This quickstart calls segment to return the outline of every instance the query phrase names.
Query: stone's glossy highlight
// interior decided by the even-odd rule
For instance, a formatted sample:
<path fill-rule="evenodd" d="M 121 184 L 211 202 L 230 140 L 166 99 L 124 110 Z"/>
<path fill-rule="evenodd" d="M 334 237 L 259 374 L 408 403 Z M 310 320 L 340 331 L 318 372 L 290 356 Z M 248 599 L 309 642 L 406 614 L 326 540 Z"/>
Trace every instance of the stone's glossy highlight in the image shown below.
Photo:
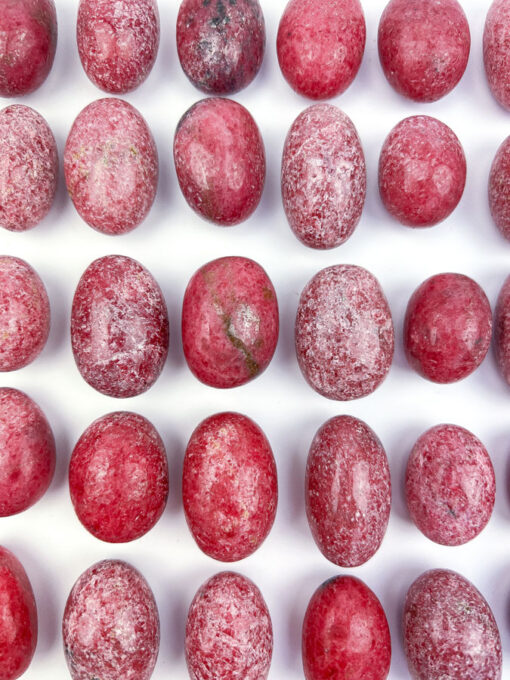
<path fill-rule="evenodd" d="M 467 430 L 455 425 L 443 424 L 430 429 L 418 439 L 409 457 L 406 474 L 405 488 L 407 505 L 412 519 L 419 529 L 431 540 L 443 545 L 454 546 L 466 543 L 474 538 L 482 531 L 489 521 L 494 507 L 496 486 L 495 475 L 490 456 L 480 440 Z"/>
<path fill-rule="evenodd" d="M 38 88 L 46 79 L 53 64 L 57 41 L 57 19 L 54 0 L 3 0 L 0 4 L 0 25 L 2 29 L 2 39 L 0 45 L 0 97 L 11 97 L 29 94 Z"/>
<path fill-rule="evenodd" d="M 169 337 L 168 315 L 162 292 L 152 275 L 137 261 L 121 255 L 110 255 L 96 260 L 86 269 L 79 282 L 73 300 L 71 319 L 71 340 L 75 361 L 82 376 L 93 388 L 106 395 L 119 398 L 133 397 L 147 391 L 158 378 L 162 370 L 168 353 Z"/>
<path fill-rule="evenodd" d="M 494 326 L 495 348 L 497 361 L 500 372 L 506 382 L 510 385 L 510 275 L 505 281 L 499 295 L 496 307 Z"/>
<path fill-rule="evenodd" d="M 510 241 L 510 137 L 508 137 L 499 148 L 494 159 L 490 172 L 488 192 L 490 209 L 493 220 L 503 236 Z"/>
<path fill-rule="evenodd" d="M 457 137 L 449 127 L 435 118 L 421 115 L 406 118 L 394 127 L 386 139 L 380 155 L 379 168 L 379 188 L 382 201 L 389 213 L 404 225 L 411 227 L 431 227 L 446 219 L 457 206 L 463 194 L 466 180 L 466 160 L 463 149 Z"/>
<path fill-rule="evenodd" d="M 0 517 L 7 517 L 23 511 L 35 504 L 46 492 L 52 480 L 55 468 L 55 440 L 49 424 L 40 408 L 24 393 L 15 389 L 5 387 L 0 390 Z"/>
<path fill-rule="evenodd" d="M 66 604 L 62 627 L 65 657 L 73 680 L 90 680 L 94 678 L 105 680 L 150 680 L 158 656 L 160 637 L 159 615 L 152 591 L 143 576 L 133 566 L 118 560 L 105 560 L 92 566 L 82 574 L 73 587 Z"/>
<path fill-rule="evenodd" d="M 364 154 L 358 134 L 350 118 L 333 105 L 317 104 L 303 111 L 294 122 L 287 136 L 283 153 L 281 182 L 283 203 L 287 218 L 294 233 L 306 246 L 319 249 L 335 248 L 345 242 L 353 233 L 361 217 L 366 195 L 366 170 Z"/>
<path fill-rule="evenodd" d="M 262 373 L 270 363 L 277 345 L 279 330 L 279 320 L 278 305 L 275 290 L 267 274 L 256 262 L 244 257 L 224 257 L 208 263 L 197 271 L 188 284 L 184 298 L 182 312 L 182 331 L 183 349 L 189 368 L 198 379 L 208 385 L 218 388 L 232 388 L 245 384 Z"/>
<path fill-rule="evenodd" d="M 277 51 L 280 67 L 285 78 L 292 88 L 301 95 L 313 99 L 327 99 L 342 93 L 351 85 L 359 70 L 364 52 L 366 39 L 366 26 L 363 11 L 359 0 L 290 0 L 286 7 L 280 22 L 277 39 Z"/>
<path fill-rule="evenodd" d="M 225 95 L 236 93 L 250 84 L 257 74 L 263 61 L 266 38 L 264 16 L 258 0 L 216 0 L 212 1 L 196 0 L 183 0 L 180 6 L 177 22 L 177 49 L 181 65 L 187 77 L 197 88 L 208 94 Z"/>
<path fill-rule="evenodd" d="M 220 413 L 206 419 L 195 429 L 188 444 L 184 460 L 182 487 L 184 509 L 188 526 L 199 547 L 212 558 L 227 562 L 242 560 L 257 550 L 269 534 L 275 519 L 278 495 L 277 470 L 270 444 L 262 431 L 252 420 L 238 413 Z"/>
<path fill-rule="evenodd" d="M 386 77 L 391 85 L 399 94 L 419 102 L 434 102 L 449 93 L 460 81 L 466 69 L 470 51 L 471 40 L 468 22 L 461 5 L 455 0 L 391 0 L 384 11 L 379 26 L 378 41 L 380 61 Z"/>
<path fill-rule="evenodd" d="M 388 676 L 391 658 L 391 641 L 389 628 L 385 613 L 377 597 L 360 579 L 347 576 L 338 576 L 323 583 L 312 596 L 305 615 L 302 634 L 302 651 L 305 680 L 329 680 L 333 678 L 340 680 L 385 680 Z"/>
<path fill-rule="evenodd" d="M 485 69 L 489 86 L 493 95 L 500 105 L 510 111 L 510 5 L 507 0 L 494 0 L 489 9 L 486 20 L 483 38 L 483 53 Z"/>
<path fill-rule="evenodd" d="M 328 398 L 343 401 L 361 398 L 373 392 L 383 381 L 391 366 L 394 350 L 394 330 L 390 308 L 378 281 L 369 271 L 355 265 L 335 265 L 322 270 L 308 283 L 301 295 L 296 318 L 295 337 L 298 362 L 305 379 L 318 393 Z"/>
<path fill-rule="evenodd" d="M 174 158 L 178 181 L 184 197 L 192 209 L 205 219 L 222 226 L 232 226 L 244 221 L 254 212 L 260 201 L 265 181 L 266 167 L 264 144 L 257 125 L 248 110 L 233 100 L 218 98 L 207 98 L 196 103 L 185 113 L 178 124 L 174 140 Z"/>
<path fill-rule="evenodd" d="M 442 569 L 435 569 L 422 574 L 411 586 L 406 597 L 403 619 L 404 646 L 411 677 L 415 680 L 479 680 L 500 680 L 502 671 L 502 659 L 500 635 L 492 612 L 488 604 L 476 588 L 466 579 L 457 573 Z"/>
<path fill-rule="evenodd" d="M 239 574 L 231 572 L 222 572 L 214 576 L 203 584 L 197 593 L 190 607 L 187 620 L 185 646 L 187 666 L 191 680 L 266 680 L 272 659 L 273 643 L 272 623 L 268 609 L 260 592 L 253 582 Z"/>
<path fill-rule="evenodd" d="M 38 624 L 36 603 L 30 582 L 22 565 L 10 551 L 0 545 L 0 590 L 1 596 L 0 619 L 0 679 L 5 680 L 16 680 L 26 671 L 32 660 L 36 648 L 38 633 Z"/>
<path fill-rule="evenodd" d="M 17 370 L 31 363 L 42 351 L 47 341 L 50 328 L 50 307 L 45 287 L 35 270 L 23 260 L 8 256 L 0 256 L 0 339 L 0 372 Z"/>
<path fill-rule="evenodd" d="M 106 98 L 91 103 L 78 115 L 71 129 L 65 146 L 64 159 L 65 178 L 69 194 L 79 214 L 87 224 L 98 231 L 110 235 L 119 235 L 133 230 L 147 217 L 156 196 L 159 169 L 156 145 L 145 120 L 137 110 L 127 102 L 116 98 Z"/>
<path fill-rule="evenodd" d="M 49 212 L 56 192 L 58 172 L 58 155 L 55 139 L 48 125 L 42 116 L 29 107 L 22 105 L 12 105 L 0 110 L 0 226 L 10 231 L 24 231 L 37 225 Z"/>
<path fill-rule="evenodd" d="M 375 434 L 364 422 L 349 416 L 338 416 L 327 421 L 316 434 L 309 451 L 305 483 L 306 510 L 309 524 L 314 538 L 323 555 L 335 564 L 342 567 L 357 567 L 368 561 L 380 547 L 386 531 L 391 507 L 391 485 L 389 465 L 383 446 Z"/>
<path fill-rule="evenodd" d="M 476 282 L 464 275 L 452 273 L 437 274 L 426 280 L 413 294 L 408 304 L 404 327 L 404 346 L 407 358 L 412 368 L 425 378 L 437 383 L 452 383 L 465 378 L 481 365 L 489 349 L 492 335 L 492 315 L 490 305 L 484 292 Z"/>
<path fill-rule="evenodd" d="M 69 484 L 72 503 L 79 519 L 87 530 L 101 540 L 113 543 L 127 542 L 139 538 L 152 529 L 163 513 L 168 495 L 168 466 L 164 444 L 154 426 L 142 416 L 128 412 L 115 412 L 98 419 L 87 428 L 74 448 L 69 467 Z"/>
<path fill-rule="evenodd" d="M 154 64 L 158 51 L 160 35 L 159 11 L 156 0 L 114 0 L 81 0 L 78 7 L 77 30 L 77 42 L 80 59 L 87 75 L 96 86 L 107 92 L 115 94 L 124 94 L 137 88 L 148 76 Z"/>

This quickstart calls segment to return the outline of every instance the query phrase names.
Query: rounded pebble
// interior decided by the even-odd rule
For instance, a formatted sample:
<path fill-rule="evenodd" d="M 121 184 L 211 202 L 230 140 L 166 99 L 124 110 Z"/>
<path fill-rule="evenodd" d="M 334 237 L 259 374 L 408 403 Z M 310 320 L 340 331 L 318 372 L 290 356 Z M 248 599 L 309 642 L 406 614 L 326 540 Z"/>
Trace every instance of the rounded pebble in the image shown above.
<path fill-rule="evenodd" d="M 389 465 L 383 446 L 375 434 L 364 422 L 349 416 L 338 416 L 327 421 L 316 434 L 308 455 L 305 484 L 306 510 L 309 524 L 316 543 L 326 558 L 340 567 L 357 567 L 368 561 L 379 549 L 385 534 L 389 518 L 391 503 L 391 485 Z"/>
<path fill-rule="evenodd" d="M 167 357 L 169 341 L 168 315 L 162 292 L 150 272 L 134 259 L 118 255 L 109 255 L 94 261 L 82 275 L 74 295 L 71 317 L 71 338 L 74 357 L 78 368 L 85 381 L 95 389 L 108 396 L 123 398 L 136 396 L 148 390 L 159 377 Z"/>
<path fill-rule="evenodd" d="M 30 664 L 36 649 L 38 634 L 38 621 L 36 604 L 32 588 L 23 566 L 11 552 L 0 545 L 0 590 L 1 596 L 0 619 L 0 679 L 5 680 L 16 680 L 26 671 Z"/>
<path fill-rule="evenodd" d="M 382 201 L 389 213 L 404 225 L 411 227 L 431 227 L 446 219 L 457 206 L 463 194 L 466 180 L 466 160 L 463 149 L 457 137 L 451 129 L 443 123 L 432 117 L 420 115 L 404 119 L 391 131 L 385 142 L 381 152 L 379 164 L 379 188 Z"/>
<path fill-rule="evenodd" d="M 133 230 L 147 217 L 156 196 L 159 169 L 156 145 L 146 122 L 138 111 L 126 101 L 114 98 L 107 98 L 90 103 L 77 117 L 67 139 L 64 155 L 64 166 L 67 189 L 76 209 L 84 221 L 99 232 L 110 235 L 119 235 Z"/>
<path fill-rule="evenodd" d="M 507 0 L 494 0 L 489 9 L 486 19 L 483 38 L 483 55 L 486 74 L 490 89 L 494 97 L 503 108 L 510 110 L 510 5 Z"/>
<path fill-rule="evenodd" d="M 214 576 L 201 586 L 195 597 L 189 610 L 186 628 L 185 650 L 188 669 L 191 680 L 266 680 L 270 669 L 273 647 L 273 638 L 271 618 L 265 602 L 258 588 L 250 580 L 239 574 L 231 572 L 223 572 Z"/>
<path fill-rule="evenodd" d="M 46 492 L 52 480 L 55 468 L 56 456 L 54 435 L 46 418 L 37 404 L 24 393 L 15 389 L 5 387 L 0 390 L 0 517 L 7 517 L 23 511 L 35 504 Z"/>
<path fill-rule="evenodd" d="M 8 256 L 0 256 L 0 336 L 2 340 L 0 347 L 0 372 L 17 370 L 31 363 L 42 351 L 47 341 L 50 328 L 50 307 L 45 287 L 35 270 L 23 260 Z"/>
<path fill-rule="evenodd" d="M 460 81 L 466 69 L 470 51 L 471 40 L 469 26 L 465 13 L 457 0 L 391 0 L 384 11 L 379 25 L 378 44 L 381 64 L 386 77 L 391 85 L 399 94 L 419 102 L 434 102 L 448 94 Z"/>
<path fill-rule="evenodd" d="M 312 596 L 304 618 L 302 634 L 302 651 L 305 680 L 385 680 L 388 676 L 391 658 L 391 641 L 389 628 L 385 613 L 376 595 L 359 579 L 347 576 L 338 576 L 323 583 Z"/>
<path fill-rule="evenodd" d="M 69 486 L 72 503 L 80 521 L 88 531 L 101 540 L 112 543 L 120 543 L 134 540 L 146 534 L 157 522 L 163 513 L 168 495 L 168 467 L 165 448 L 160 436 L 152 424 L 140 415 L 128 412 L 115 412 L 100 418 L 87 428 L 74 448 L 69 467 Z"/>
<path fill-rule="evenodd" d="M 308 283 L 301 295 L 297 313 L 295 331 L 296 351 L 299 365 L 306 380 L 318 393 L 328 398 L 343 401 L 358 399 L 371 393 L 382 383 L 390 368 L 394 352 L 394 330 L 390 308 L 378 281 L 369 271 L 355 265 L 335 265 L 322 270 Z"/>
<path fill-rule="evenodd" d="M 279 25 L 277 40 L 277 51 L 279 64 L 285 79 L 296 92 L 311 99 L 327 99 L 343 93 L 351 84 L 358 73 L 364 52 L 366 40 L 366 26 L 363 11 L 359 0 L 290 0 L 285 9 Z"/>
<path fill-rule="evenodd" d="M 422 574 L 411 586 L 406 597 L 403 618 L 404 648 L 411 678 L 417 680 L 500 680 L 502 669 L 501 641 L 497 625 L 489 605 L 475 587 L 466 579 L 457 573 L 442 569 L 435 569 Z"/>
<path fill-rule="evenodd" d="M 248 86 L 259 72 L 264 56 L 266 38 L 264 16 L 258 0 L 217 0 L 213 2 L 205 0 L 183 0 L 180 6 L 177 22 L 177 49 L 182 68 L 193 85 L 207 94 L 224 95 L 234 94 Z"/>
<path fill-rule="evenodd" d="M 508 240 L 510 240 L 510 137 L 508 137 L 499 148 L 493 162 L 490 173 L 489 180 L 489 204 L 492 217 L 501 234 Z"/>
<path fill-rule="evenodd" d="M 358 134 L 350 118 L 336 107 L 328 104 L 317 104 L 303 111 L 294 122 L 287 136 L 283 153 L 281 181 L 283 204 L 292 231 L 307 246 L 318 249 L 334 248 L 345 242 L 353 233 L 361 217 L 366 195 L 366 168 L 364 154 Z"/>
<path fill-rule="evenodd" d="M 114 0 L 80 0 L 78 9 L 77 30 L 77 42 L 80 59 L 87 76 L 99 88 L 112 94 L 122 94 L 134 90 L 147 78 L 154 64 L 158 51 L 160 35 L 159 13 L 156 0 Z"/>
<path fill-rule="evenodd" d="M 33 228 L 46 216 L 52 205 L 57 187 L 58 169 L 58 156 L 56 144 L 53 134 L 43 117 L 31 108 L 23 105 L 12 105 L 0 110 L 0 157 L 3 161 L 0 165 L 0 226 L 14 232 L 23 231 Z"/>
<path fill-rule="evenodd" d="M 242 257 L 225 257 L 210 262 L 199 269 L 192 277 L 185 292 L 182 311 L 182 337 L 184 354 L 190 369 L 199 380 L 210 386 L 218 388 L 232 388 L 245 384 L 261 374 L 268 366 L 275 352 L 279 333 L 279 313 L 275 290 L 265 271 L 255 261 Z"/>
<path fill-rule="evenodd" d="M 150 680 L 158 655 L 160 638 L 159 615 L 152 591 L 143 576 L 132 565 L 116 560 L 105 560 L 94 565 L 82 574 L 73 587 L 66 604 L 62 627 L 65 656 L 72 680 Z"/>
<path fill-rule="evenodd" d="M 409 365 L 423 377 L 437 383 L 452 383 L 465 378 L 478 368 L 483 361 L 490 346 L 492 334 L 492 314 L 489 302 L 484 292 L 476 282 L 464 275 L 452 273 L 434 275 L 419 286 L 412 296 L 408 304 L 404 327 L 404 346 Z"/>
<path fill-rule="evenodd" d="M 257 550 L 269 534 L 275 519 L 278 491 L 276 464 L 269 442 L 262 431 L 252 420 L 238 413 L 220 413 L 205 419 L 194 431 L 187 446 L 183 468 L 182 489 L 184 509 L 188 526 L 199 547 L 212 558 L 226 562 L 242 560 Z"/>
<path fill-rule="evenodd" d="M 218 98 L 207 98 L 193 105 L 184 115 L 178 124 L 174 140 L 174 160 L 180 188 L 189 206 L 203 218 L 222 226 L 232 226 L 244 221 L 254 212 L 260 201 L 265 181 L 266 167 L 264 144 L 257 125 L 248 110 L 233 100 Z"/>
<path fill-rule="evenodd" d="M 11 97 L 29 94 L 39 88 L 46 79 L 52 67 L 56 50 L 58 29 L 55 5 L 53 0 L 3 0 L 0 4 L 0 24 L 2 28 L 2 39 L 0 45 L 0 97 Z"/>
<path fill-rule="evenodd" d="M 473 539 L 482 531 L 489 521 L 494 507 L 496 486 L 494 470 L 488 453 L 480 440 L 467 430 L 459 426 L 444 424 L 431 428 L 418 439 L 410 455 L 407 466 L 405 488 L 407 505 L 412 519 L 419 529 L 431 540 L 443 545 L 451 546 L 462 545 Z"/>

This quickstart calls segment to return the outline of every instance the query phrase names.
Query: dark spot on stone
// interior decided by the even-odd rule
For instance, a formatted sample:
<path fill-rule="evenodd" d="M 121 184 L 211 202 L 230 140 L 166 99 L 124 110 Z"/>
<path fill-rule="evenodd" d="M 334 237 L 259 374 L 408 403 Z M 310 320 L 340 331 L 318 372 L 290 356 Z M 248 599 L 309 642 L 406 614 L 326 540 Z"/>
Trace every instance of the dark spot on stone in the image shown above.
<path fill-rule="evenodd" d="M 216 7 L 217 16 L 213 17 L 210 22 L 212 26 L 218 28 L 221 24 L 226 25 L 230 22 L 230 18 L 227 13 L 223 0 L 217 0 Z"/>
<path fill-rule="evenodd" d="M 263 296 L 266 301 L 270 301 L 273 300 L 274 296 L 272 290 L 267 287 L 264 287 L 263 290 Z"/>
<path fill-rule="evenodd" d="M 226 335 L 228 339 L 235 348 L 244 354 L 246 366 L 247 366 L 250 378 L 254 377 L 259 373 L 260 367 L 253 357 L 252 354 L 243 342 L 230 331 L 231 317 L 228 315 L 224 315 L 223 320 Z"/>
<path fill-rule="evenodd" d="M 210 5 L 211 1 L 212 0 L 203 0 L 203 5 L 204 7 L 208 7 Z"/>

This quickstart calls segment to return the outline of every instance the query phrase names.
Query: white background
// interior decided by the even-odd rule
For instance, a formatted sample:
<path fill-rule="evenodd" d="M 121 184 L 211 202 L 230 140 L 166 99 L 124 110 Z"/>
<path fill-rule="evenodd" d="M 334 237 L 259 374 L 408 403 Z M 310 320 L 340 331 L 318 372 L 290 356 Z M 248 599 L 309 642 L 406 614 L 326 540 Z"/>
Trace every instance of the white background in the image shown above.
<path fill-rule="evenodd" d="M 61 617 L 68 593 L 81 572 L 102 558 L 124 558 L 141 570 L 154 590 L 161 616 L 161 649 L 153 680 L 188 678 L 182 649 L 186 610 L 202 581 L 227 567 L 201 554 L 186 526 L 180 496 L 181 463 L 187 441 L 196 424 L 214 412 L 234 409 L 249 415 L 264 429 L 272 445 L 278 466 L 280 498 L 274 530 L 258 552 L 233 568 L 252 578 L 262 591 L 272 615 L 275 643 L 270 679 L 301 679 L 300 626 L 309 597 L 322 581 L 341 572 L 316 549 L 304 517 L 303 480 L 307 451 L 316 429 L 328 418 L 344 412 L 364 419 L 382 439 L 391 464 L 394 503 L 384 545 L 368 564 L 349 572 L 362 578 L 380 597 L 390 622 L 393 644 L 391 680 L 408 678 L 401 642 L 400 619 L 404 594 L 415 577 L 430 567 L 448 567 L 459 571 L 474 582 L 494 608 L 508 660 L 503 677 L 510 678 L 510 501 L 508 489 L 510 450 L 510 391 L 497 373 L 492 351 L 478 372 L 459 384 L 439 387 L 422 379 L 407 366 L 402 349 L 402 321 L 409 296 L 426 277 L 444 271 L 462 272 L 480 282 L 494 307 L 499 289 L 510 270 L 510 247 L 491 222 L 486 199 L 489 168 L 497 148 L 510 131 L 510 116 L 490 97 L 482 65 L 482 33 L 489 0 L 463 0 L 472 33 L 472 49 L 468 69 L 458 88 L 440 102 L 424 106 L 403 99 L 388 86 L 379 64 L 376 41 L 378 21 L 386 0 L 365 0 L 367 46 L 361 70 L 348 92 L 332 100 L 352 118 L 361 136 L 368 165 L 368 193 L 364 215 L 353 237 L 336 251 L 316 252 L 300 244 L 290 231 L 282 209 L 279 185 L 280 159 L 285 136 L 293 120 L 310 102 L 293 93 L 280 74 L 275 51 L 276 31 L 286 0 L 261 0 L 267 27 L 267 50 L 262 70 L 253 84 L 235 97 L 253 113 L 265 140 L 268 165 L 267 183 L 261 204 L 251 220 L 229 230 L 206 223 L 192 212 L 179 192 L 171 154 L 174 129 L 182 113 L 203 95 L 188 82 L 179 65 L 175 44 L 176 0 L 160 0 L 161 44 L 156 66 L 146 82 L 126 98 L 143 112 L 154 134 L 160 155 L 161 176 L 156 203 L 146 222 L 131 234 L 113 238 L 94 232 L 80 219 L 66 193 L 62 175 L 55 205 L 43 223 L 27 234 L 0 233 L 1 252 L 24 258 L 37 269 L 47 287 L 52 307 L 52 331 L 43 354 L 29 367 L 3 376 L 3 384 L 23 389 L 41 405 L 54 429 L 58 447 L 57 475 L 44 499 L 22 515 L 0 520 L 0 541 L 21 559 L 33 584 L 39 612 L 39 644 L 26 680 L 51 680 L 68 677 L 60 636 Z M 98 394 L 82 380 L 73 362 L 69 334 L 69 315 L 73 293 L 81 273 L 93 259 L 113 252 L 136 257 L 153 273 L 164 291 L 170 314 L 172 348 L 162 376 L 148 394 L 120 402 Z M 397 333 L 396 356 L 388 379 L 372 396 L 350 403 L 332 403 L 308 388 L 297 367 L 293 345 L 293 323 L 300 291 L 317 270 L 336 263 L 362 264 L 378 277 L 389 299 Z M 281 313 L 281 335 L 275 358 L 266 372 L 252 383 L 232 391 L 218 391 L 200 384 L 189 372 L 182 353 L 179 330 L 181 299 L 190 276 L 206 261 L 226 254 L 254 257 L 268 272 L 277 290 Z M 95 418 L 117 409 L 135 410 L 152 420 L 167 445 L 171 476 L 170 500 L 162 519 L 148 535 L 128 545 L 108 545 L 93 538 L 77 521 L 68 495 L 67 467 L 74 442 Z M 453 422 L 472 430 L 486 444 L 495 465 L 498 488 L 495 512 L 487 530 L 465 547 L 445 548 L 431 543 L 409 521 L 401 489 L 406 460 L 413 443 L 424 430 L 441 422 Z M 446 222 L 429 230 L 411 230 L 393 221 L 382 207 L 377 190 L 377 161 L 384 138 L 400 119 L 419 112 L 436 116 L 451 126 L 463 143 L 468 163 L 467 189 L 458 208 Z M 43 113 L 55 133 L 61 157 L 67 134 L 78 111 L 102 94 L 88 80 L 80 65 L 75 42 L 76 0 L 58 0 L 59 40 L 54 67 L 46 83 L 33 95 L 18 99 Z"/>

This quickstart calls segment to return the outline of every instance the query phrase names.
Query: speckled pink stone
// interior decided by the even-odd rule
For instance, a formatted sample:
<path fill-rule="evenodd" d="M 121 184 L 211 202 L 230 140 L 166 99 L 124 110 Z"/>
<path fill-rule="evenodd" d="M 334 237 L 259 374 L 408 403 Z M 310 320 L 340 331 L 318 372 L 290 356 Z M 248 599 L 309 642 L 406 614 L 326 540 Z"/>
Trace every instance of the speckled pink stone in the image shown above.
<path fill-rule="evenodd" d="M 446 219 L 457 206 L 463 194 L 466 180 L 466 160 L 463 149 L 456 135 L 447 125 L 432 117 L 420 115 L 406 118 L 393 128 L 386 140 L 381 152 L 379 164 L 379 188 L 382 201 L 389 213 L 404 225 L 411 227 L 431 227 Z"/>
<path fill-rule="evenodd" d="M 189 80 L 199 89 L 208 94 L 225 95 L 236 93 L 250 84 L 260 69 L 264 55 L 266 38 L 264 16 L 258 0 L 183 0 L 180 6 L 177 22 L 177 48 L 181 65 Z"/>
<path fill-rule="evenodd" d="M 203 218 L 222 226 L 233 226 L 247 219 L 256 209 L 260 201 L 265 181 L 266 165 L 264 144 L 256 123 L 247 109 L 233 100 L 218 98 L 207 98 L 196 103 L 185 113 L 178 124 L 174 140 L 174 158 L 178 181 L 182 192 L 190 207 Z"/>
<path fill-rule="evenodd" d="M 275 352 L 279 331 L 279 312 L 275 290 L 265 271 L 255 261 L 242 257 L 226 257 L 209 262 L 197 271 L 188 284 L 184 298 L 182 312 L 182 337 L 184 354 L 190 370 L 202 382 L 215 388 L 232 388 L 245 384 L 261 374 L 268 366 Z"/>
<path fill-rule="evenodd" d="M 0 372 L 17 370 L 31 363 L 41 352 L 47 341 L 50 328 L 50 307 L 45 287 L 35 270 L 22 259 L 0 255 Z"/>
<path fill-rule="evenodd" d="M 312 596 L 304 618 L 302 634 L 302 651 L 305 680 L 385 680 L 388 676 L 391 659 L 391 643 L 390 632 L 385 613 L 376 595 L 359 579 L 347 576 L 338 576 L 323 583 Z"/>
<path fill-rule="evenodd" d="M 147 78 L 154 64 L 158 52 L 160 33 L 159 14 L 156 0 L 80 0 L 77 23 L 77 41 L 80 58 L 86 74 L 96 86 L 109 93 L 121 94 L 134 90 Z"/>
<path fill-rule="evenodd" d="M 67 139 L 64 155 L 65 178 L 69 194 L 78 212 L 85 222 L 98 231 L 110 235 L 123 234 L 136 228 L 148 215 L 156 195 L 159 169 L 156 145 L 145 120 L 137 110 L 127 102 L 116 98 L 107 98 L 90 103 L 77 117 Z"/>
<path fill-rule="evenodd" d="M 493 162 L 490 173 L 488 190 L 490 211 L 494 221 L 503 236 L 510 241 L 510 137 L 508 137 L 499 148 Z"/>
<path fill-rule="evenodd" d="M 0 226 L 11 231 L 24 231 L 37 225 L 49 212 L 56 192 L 58 172 L 58 157 L 56 143 L 52 133 L 44 118 L 31 108 L 23 105 L 13 105 L 0 110 Z"/>
<path fill-rule="evenodd" d="M 0 546 L 0 592 L 1 596 L 0 617 L 0 679 L 5 680 L 16 680 L 26 671 L 33 657 L 37 644 L 38 630 L 37 609 L 31 585 L 23 567 L 16 557 L 4 547 Z"/>
<path fill-rule="evenodd" d="M 483 52 L 486 75 L 492 94 L 501 106 L 510 111 L 510 3 L 506 0 L 494 0 L 488 12 L 485 25 L 483 39 Z"/>
<path fill-rule="evenodd" d="M 231 572 L 223 572 L 214 576 L 201 586 L 191 605 L 187 618 L 185 647 L 187 665 L 191 680 L 265 680 L 268 675 L 272 657 L 273 643 L 272 623 L 268 609 L 260 592 L 253 582 L 239 574 Z"/>
<path fill-rule="evenodd" d="M 412 368 L 425 378 L 437 383 L 452 383 L 465 378 L 478 368 L 483 361 L 490 346 L 492 335 L 492 314 L 489 302 L 482 288 L 473 280 L 461 274 L 446 273 L 436 275 L 426 280 L 413 294 L 408 304 L 404 326 L 404 346 L 407 358 Z"/>
<path fill-rule="evenodd" d="M 379 25 L 378 42 L 381 64 L 388 81 L 399 94 L 419 102 L 433 102 L 448 94 L 460 81 L 467 67 L 471 42 L 469 26 L 464 12 L 457 0 L 391 0 L 384 11 Z"/>
<path fill-rule="evenodd" d="M 1 28 L 0 47 L 0 96 L 9 97 L 25 95 L 34 91 L 45 81 L 53 64 L 57 41 L 57 18 L 54 0 L 3 0 L 0 4 L 0 24 Z"/>
<path fill-rule="evenodd" d="M 305 487 L 306 509 L 309 525 L 316 543 L 326 558 L 341 567 L 357 567 L 368 561 L 380 547 L 386 531 L 391 507 L 391 485 L 389 465 L 383 446 L 375 434 L 364 422 L 349 416 L 338 416 L 327 421 L 316 434 L 309 452 L 306 472 Z"/>
<path fill-rule="evenodd" d="M 48 422 L 38 405 L 24 393 L 14 389 L 5 387 L 0 389 L 0 517 L 10 516 L 23 511 L 35 504 L 46 492 L 53 477 L 55 466 L 55 443 L 52 431 Z"/>
<path fill-rule="evenodd" d="M 308 283 L 301 295 L 297 313 L 295 331 L 296 351 L 299 365 L 306 380 L 318 393 L 328 398 L 343 401 L 357 399 L 372 393 L 383 381 L 391 366 L 394 350 L 394 329 L 389 305 L 377 279 L 368 271 L 355 265 L 335 265 L 322 270 Z"/>
<path fill-rule="evenodd" d="M 95 389 L 109 396 L 120 398 L 132 397 L 141 394 L 150 388 L 160 375 L 167 357 L 169 341 L 168 315 L 162 292 L 152 275 L 137 261 L 124 256 L 109 255 L 96 260 L 86 269 L 79 282 L 73 300 L 71 319 L 71 340 L 75 360 L 82 377 Z"/>
<path fill-rule="evenodd" d="M 250 419 L 238 413 L 220 413 L 205 419 L 194 431 L 188 444 L 184 460 L 182 487 L 184 509 L 188 525 L 198 545 L 206 554 L 215 559 L 227 562 L 242 560 L 257 550 L 269 534 L 275 519 L 278 495 L 277 472 L 274 458 L 269 442 L 260 428 Z"/>
<path fill-rule="evenodd" d="M 500 372 L 506 382 L 510 385 L 510 275 L 505 281 L 499 295 L 496 307 L 494 325 L 495 347 L 497 361 Z"/>
<path fill-rule="evenodd" d="M 154 426 L 146 419 L 138 414 L 127 412 L 115 412 L 98 419 L 87 428 L 74 448 L 69 467 L 69 486 L 72 503 L 79 519 L 88 531 L 101 540 L 113 543 L 132 541 L 146 534 L 157 522 L 164 511 L 168 494 L 168 466 L 164 444 Z"/>
<path fill-rule="evenodd" d="M 412 519 L 420 530 L 431 540 L 443 545 L 454 546 L 466 543 L 478 535 L 489 522 L 494 507 L 496 486 L 494 470 L 488 453 L 480 440 L 467 430 L 455 425 L 444 424 L 431 428 L 418 439 L 409 457 L 406 474 L 405 488 L 407 505 Z"/>
<path fill-rule="evenodd" d="M 360 67 L 365 47 L 366 37 L 366 27 L 363 11 L 359 0 L 289 0 L 280 22 L 277 39 L 277 50 L 280 67 L 285 78 L 292 88 L 301 95 L 313 99 L 327 99 L 342 93 L 349 87 L 356 76 Z"/>
<path fill-rule="evenodd" d="M 303 111 L 294 122 L 287 136 L 283 153 L 281 183 L 284 208 L 291 228 L 297 237 L 307 246 L 319 249 L 333 248 L 342 244 L 351 236 L 361 217 L 366 195 L 366 170 L 364 154 L 357 131 L 349 117 L 336 107 L 328 104 L 317 104 Z"/>
<path fill-rule="evenodd" d="M 411 586 L 406 597 L 403 620 L 404 646 L 411 678 L 418 680 L 500 680 L 502 671 L 502 657 L 500 637 L 496 621 L 488 604 L 480 593 L 467 579 L 452 571 L 437 569 L 422 574 Z"/>
<path fill-rule="evenodd" d="M 150 680 L 158 656 L 160 636 L 158 610 L 151 589 L 142 575 L 132 565 L 116 560 L 106 560 L 96 564 L 83 573 L 75 584 L 68 598 L 63 619 L 63 638 L 65 654 L 72 680 Z"/>

